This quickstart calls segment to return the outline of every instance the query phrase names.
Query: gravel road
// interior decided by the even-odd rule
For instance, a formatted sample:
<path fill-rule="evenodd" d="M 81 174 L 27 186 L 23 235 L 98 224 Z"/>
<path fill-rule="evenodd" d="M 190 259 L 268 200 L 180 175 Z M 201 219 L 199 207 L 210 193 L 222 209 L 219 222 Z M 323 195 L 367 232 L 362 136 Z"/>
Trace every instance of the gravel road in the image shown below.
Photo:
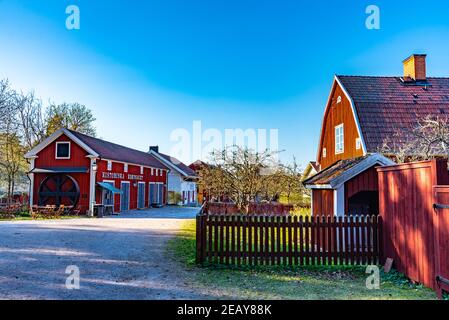
<path fill-rule="evenodd" d="M 198 209 L 168 207 L 159 209 L 126 213 L 116 217 L 97 219 L 83 219 L 38 221 L 0 222 L 0 299 L 208 299 L 206 295 L 197 292 L 182 281 L 182 268 L 166 257 L 165 247 L 168 239 L 174 236 L 183 220 L 194 217 Z M 71 290 L 66 288 L 66 268 L 71 265 L 78 266 L 80 273 L 80 288 Z"/>

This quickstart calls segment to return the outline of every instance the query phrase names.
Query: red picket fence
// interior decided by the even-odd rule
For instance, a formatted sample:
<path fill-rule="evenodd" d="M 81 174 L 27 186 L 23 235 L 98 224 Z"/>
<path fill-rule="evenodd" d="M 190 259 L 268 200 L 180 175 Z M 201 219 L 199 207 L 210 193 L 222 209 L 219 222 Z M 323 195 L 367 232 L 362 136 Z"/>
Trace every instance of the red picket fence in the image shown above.
<path fill-rule="evenodd" d="M 250 215 L 273 215 L 286 216 L 290 214 L 294 209 L 294 205 L 288 205 L 277 203 L 250 203 L 249 209 Z M 206 212 L 211 215 L 232 215 L 239 214 L 239 211 L 237 207 L 234 203 L 218 202 L 211 202 L 207 204 Z"/>
<path fill-rule="evenodd" d="M 197 246 L 196 259 L 198 264 L 256 265 L 355 265 L 378 264 L 381 256 L 381 218 L 374 216 L 346 217 L 320 217 L 264 216 L 222 215 L 218 216 L 201 214 L 197 216 L 196 240 Z"/>

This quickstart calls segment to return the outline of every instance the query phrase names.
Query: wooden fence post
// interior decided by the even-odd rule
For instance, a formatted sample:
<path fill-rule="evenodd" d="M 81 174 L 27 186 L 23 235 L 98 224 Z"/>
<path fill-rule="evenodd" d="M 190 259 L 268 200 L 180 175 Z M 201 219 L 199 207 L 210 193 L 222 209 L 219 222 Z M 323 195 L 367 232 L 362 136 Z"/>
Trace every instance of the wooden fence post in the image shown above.
<path fill-rule="evenodd" d="M 203 265 L 204 263 L 204 258 L 205 246 L 204 248 L 205 240 L 204 219 L 206 216 L 199 214 L 196 217 L 196 263 L 199 264 Z"/>

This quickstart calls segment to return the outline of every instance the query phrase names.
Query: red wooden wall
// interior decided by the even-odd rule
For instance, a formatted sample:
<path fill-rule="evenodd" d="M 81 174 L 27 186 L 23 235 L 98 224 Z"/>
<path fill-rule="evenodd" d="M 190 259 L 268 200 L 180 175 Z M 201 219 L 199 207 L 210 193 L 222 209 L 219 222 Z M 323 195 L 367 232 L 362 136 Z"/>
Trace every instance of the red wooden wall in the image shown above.
<path fill-rule="evenodd" d="M 357 127 L 351 107 L 350 101 L 348 100 L 341 87 L 335 82 L 329 103 L 326 109 L 321 130 L 320 146 L 319 155 L 317 160 L 323 170 L 333 164 L 337 161 L 343 159 L 349 159 L 363 156 L 363 148 L 356 150 L 356 138 L 359 138 Z M 344 123 L 344 152 L 340 154 L 335 154 L 335 126 Z M 323 156 L 322 151 L 323 148 L 327 148 L 326 157 Z M 341 102 L 337 104 L 338 97 L 341 97 Z"/>
<path fill-rule="evenodd" d="M 348 199 L 359 192 L 364 191 L 378 191 L 378 176 L 377 172 L 376 167 L 372 167 L 346 182 L 345 185 L 345 212 L 348 212 Z"/>
<path fill-rule="evenodd" d="M 101 160 L 96 162 L 98 167 L 96 182 L 109 181 L 114 181 L 114 186 L 119 189 L 121 188 L 121 181 L 130 181 L 130 199 L 129 197 L 130 210 L 137 209 L 137 196 L 138 182 L 140 181 L 127 179 L 127 174 L 139 175 L 137 176 L 143 175 L 144 179 L 139 182 L 145 182 L 145 207 L 148 207 L 148 195 L 149 182 L 163 182 L 166 186 L 167 176 L 166 171 L 162 169 L 162 176 L 156 176 L 156 170 L 160 169 L 153 169 L 153 174 L 151 174 L 151 168 L 144 168 L 143 174 L 140 174 L 140 166 L 128 164 L 128 172 L 124 173 L 124 163 L 112 162 L 112 171 L 107 170 L 107 160 Z M 123 179 L 119 179 L 103 178 L 102 173 L 105 172 L 123 173 L 126 177 Z M 120 212 L 120 194 L 115 194 L 114 199 L 114 212 Z M 96 194 L 96 202 L 101 203 L 102 199 L 101 197 L 102 193 L 98 191 Z M 164 188 L 164 196 L 163 203 L 166 203 L 166 188 Z"/>
<path fill-rule="evenodd" d="M 436 208 L 437 218 L 435 245 L 440 253 L 440 254 L 435 257 L 437 258 L 436 265 L 436 275 L 444 278 L 449 280 L 449 209 L 445 208 Z M 434 190 L 434 201 L 438 204 L 449 205 L 449 186 L 435 186 L 433 192 Z M 438 287 L 437 289 L 441 288 L 448 292 L 449 292 L 449 285 L 442 283 L 437 283 Z"/>
<path fill-rule="evenodd" d="M 59 138 L 39 152 L 38 156 L 35 160 L 35 168 L 60 167 L 81 167 L 90 168 L 90 159 L 86 158 L 87 152 L 82 148 L 72 141 L 65 135 L 61 135 Z M 88 210 L 89 206 L 89 182 L 90 180 L 89 173 L 82 173 L 77 174 L 70 174 L 78 183 L 80 190 L 80 199 L 78 205 L 81 212 Z M 71 146 L 70 159 L 56 159 L 55 154 L 56 142 L 60 141 L 71 141 Z M 47 174 L 36 173 L 34 175 L 33 198 L 33 204 L 38 204 L 38 191 L 40 184 Z"/>
<path fill-rule="evenodd" d="M 312 189 L 312 211 L 313 209 L 312 215 L 315 216 L 329 216 L 327 215 L 334 216 L 334 190 L 322 189 Z"/>
<path fill-rule="evenodd" d="M 435 245 L 435 234 L 437 226 L 437 214 L 433 207 L 434 202 L 433 187 L 439 184 L 445 184 L 449 182 L 447 162 L 439 160 L 428 161 L 378 168 L 380 214 L 383 218 L 384 225 L 383 234 L 384 258 L 393 258 L 396 269 L 405 274 L 412 280 L 423 284 L 436 290 L 436 283 L 435 278 L 437 270 L 437 261 L 436 256 L 442 254 L 442 248 Z"/>

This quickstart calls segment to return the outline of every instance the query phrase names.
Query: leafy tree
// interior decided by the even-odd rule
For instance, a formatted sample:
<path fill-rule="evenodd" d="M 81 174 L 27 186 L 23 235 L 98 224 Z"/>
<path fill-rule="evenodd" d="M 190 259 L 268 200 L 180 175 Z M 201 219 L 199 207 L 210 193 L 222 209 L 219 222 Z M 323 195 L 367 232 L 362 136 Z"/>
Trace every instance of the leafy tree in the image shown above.
<path fill-rule="evenodd" d="M 47 113 L 47 119 L 46 132 L 47 136 L 63 127 L 96 137 L 96 130 L 93 124 L 96 119 L 94 117 L 91 110 L 84 105 L 77 103 L 70 103 L 72 104 L 62 103 L 64 104 L 57 105 L 53 104 L 49 106 Z"/>

